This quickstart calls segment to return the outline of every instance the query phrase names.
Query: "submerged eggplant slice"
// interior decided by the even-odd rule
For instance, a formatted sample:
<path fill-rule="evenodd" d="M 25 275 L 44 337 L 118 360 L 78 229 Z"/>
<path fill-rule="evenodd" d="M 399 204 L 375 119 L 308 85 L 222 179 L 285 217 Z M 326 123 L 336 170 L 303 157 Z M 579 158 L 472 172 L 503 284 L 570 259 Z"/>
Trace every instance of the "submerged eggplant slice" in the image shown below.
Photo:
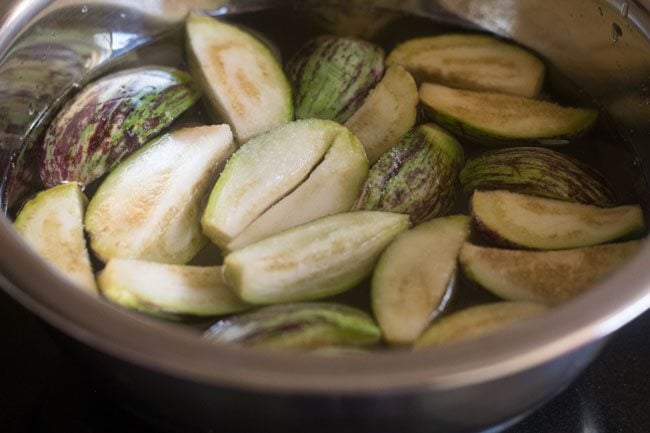
<path fill-rule="evenodd" d="M 236 313 L 251 308 L 234 294 L 223 278 L 222 267 L 206 267 L 170 265 L 137 260 L 111 259 L 97 279 L 102 294 L 111 301 L 124 307 L 145 313 L 166 318 L 176 318 L 214 316 Z"/>
<path fill-rule="evenodd" d="M 227 250 L 234 251 L 282 231 L 325 216 L 350 211 L 368 174 L 368 161 L 362 146 L 352 133 L 342 129 L 336 137 L 318 165 L 313 170 L 305 181 L 283 198 L 268 209 L 246 228 L 227 246 Z"/>
<path fill-rule="evenodd" d="M 545 68 L 543 62 L 526 50 L 513 44 L 505 42 L 490 36 L 474 34 L 447 34 L 438 36 L 417 38 L 404 42 L 391 52 L 387 60 L 387 65 L 400 64 L 415 76 L 418 82 L 433 82 L 456 88 L 481 91 L 491 91 L 532 98 L 537 96 L 542 88 Z"/>
<path fill-rule="evenodd" d="M 202 219 L 203 231 L 218 246 L 231 249 L 238 248 L 276 232 L 326 215 L 350 210 L 354 198 L 350 197 L 358 192 L 368 169 L 368 164 L 362 147 L 356 138 L 344 127 L 328 120 L 309 119 L 296 121 L 276 128 L 246 143 L 231 158 L 212 191 Z"/>
<path fill-rule="evenodd" d="M 373 274 L 371 295 L 373 311 L 387 342 L 395 344 L 409 344 L 416 340 L 436 313 L 441 311 L 449 297 L 449 284 L 455 274 L 457 257 L 463 243 L 469 234 L 469 216 L 450 216 L 429 221 L 399 235 L 381 256 Z"/>
<path fill-rule="evenodd" d="M 632 238 L 642 236 L 645 230 L 642 209 L 638 206 L 623 206 L 612 208 L 601 208 L 594 206 L 548 199 L 514 193 L 506 191 L 475 191 L 471 201 L 472 215 L 475 228 L 493 243 L 504 246 L 516 246 L 534 249 L 569 249 L 599 244 L 625 238 Z"/>
<path fill-rule="evenodd" d="M 293 105 L 291 87 L 278 61 L 264 44 L 253 36 L 244 31 L 210 17 L 191 14 L 187 22 L 187 43 L 190 66 L 204 89 L 211 107 L 220 121 L 224 121 L 230 124 L 239 143 L 243 144 L 255 136 L 293 119 Z"/>
<path fill-rule="evenodd" d="M 201 93 L 187 73 L 175 69 L 163 67 L 143 67 L 113 74 L 90 84 L 65 105 L 50 125 L 45 135 L 40 166 L 41 179 L 47 187 L 74 181 L 86 186 L 117 165 L 122 159 L 167 127 L 181 114 L 193 105 L 199 98 Z"/>
<path fill-rule="evenodd" d="M 420 98 L 434 121 L 465 140 L 492 147 L 507 146 L 515 144 L 530 144 L 569 143 L 571 139 L 578 138 L 590 130 L 595 124 L 599 113 L 595 110 L 563 107 L 553 103 L 509 95 L 462 90 L 426 83 L 420 87 Z"/>
<path fill-rule="evenodd" d="M 96 293 L 97 288 L 86 245 L 83 226 L 83 217 L 87 201 L 78 184 L 70 183 L 61 185 L 39 193 L 36 197 L 28 201 L 17 217 L 15 223 L 15 227 L 28 244 L 51 265 L 72 281 L 81 289 L 89 293 Z"/>
<path fill-rule="evenodd" d="M 287 71 L 295 91 L 295 100 L 296 118 L 301 119 L 316 118 L 332 120 L 341 123 L 346 122 L 363 103 L 369 93 L 381 78 L 384 71 L 384 52 L 379 46 L 363 40 L 328 35 L 316 38 L 307 42 L 290 60 L 287 65 Z"/>
<path fill-rule="evenodd" d="M 463 246 L 459 258 L 460 264 L 466 276 L 494 294 L 506 300 L 535 302 L 550 305 L 556 305 L 576 297 L 627 261 L 640 247 L 641 241 L 631 241 L 623 243 L 602 245 L 570 250 L 554 251 L 523 251 L 480 247 L 467 243 Z"/>
<path fill-rule="evenodd" d="M 382 212 L 353 212 L 326 217 L 286 231 L 232 253 L 225 258 L 225 274 L 228 281 L 243 300 L 255 304 L 266 304 L 315 300 L 340 293 L 353 287 L 364 279 L 372 270 L 380 254 L 397 235 L 409 227 L 408 216 Z"/>
<path fill-rule="evenodd" d="M 416 121 L 419 98 L 416 84 L 412 76 L 402 66 L 396 65 L 389 68 L 383 78 L 371 92 L 362 105 L 344 125 L 357 136 L 365 148 L 370 164 L 373 164 L 405 134 L 413 127 Z"/>
<path fill-rule="evenodd" d="M 312 350 L 334 346 L 342 348 L 360 346 L 372 346 L 380 341 L 381 333 L 371 318 L 365 313 L 354 308 L 342 305 L 322 303 L 298 303 L 266 307 L 254 312 L 221 321 L 212 326 L 203 336 L 207 339 L 218 342 L 239 344 L 248 346 L 278 349 Z"/>
<path fill-rule="evenodd" d="M 179 130 L 150 142 L 118 166 L 101 185 L 89 205 L 85 221 L 92 248 L 104 262 L 111 258 L 129 258 L 176 264 L 186 264 L 207 242 L 200 227 L 200 212 L 201 202 L 209 190 L 221 164 L 235 150 L 232 134 L 228 125 L 187 128 Z"/>
<path fill-rule="evenodd" d="M 399 142 L 383 155 L 370 170 L 368 177 L 355 206 L 356 209 L 404 213 L 410 215 L 414 224 L 445 214 L 454 203 L 459 182 L 459 174 L 465 160 L 463 148 L 457 140 L 441 128 L 433 124 L 425 124 L 415 128 L 401 138 Z"/>
<path fill-rule="evenodd" d="M 460 173 L 461 184 L 466 192 L 477 190 L 504 190 L 560 200 L 594 205 L 604 207 L 613 206 L 616 202 L 614 195 L 601 174 L 584 163 L 552 150 L 538 147 L 521 147 L 517 148 L 503 149 L 487 152 L 470 159 Z"/>
<path fill-rule="evenodd" d="M 442 318 L 429 327 L 416 342 L 415 347 L 420 348 L 443 345 L 468 340 L 492 333 L 510 326 L 517 322 L 539 315 L 547 310 L 545 306 L 538 304 L 526 302 L 499 302 L 471 307 Z"/>

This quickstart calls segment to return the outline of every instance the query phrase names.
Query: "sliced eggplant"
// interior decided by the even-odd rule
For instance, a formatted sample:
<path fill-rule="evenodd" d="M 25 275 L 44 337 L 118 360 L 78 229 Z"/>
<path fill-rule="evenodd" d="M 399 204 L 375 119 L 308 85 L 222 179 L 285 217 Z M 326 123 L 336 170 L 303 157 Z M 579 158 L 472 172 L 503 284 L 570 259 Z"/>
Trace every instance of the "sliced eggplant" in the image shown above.
<path fill-rule="evenodd" d="M 225 259 L 225 275 L 237 294 L 248 303 L 265 304 L 314 300 L 340 293 L 353 287 L 364 279 L 371 271 L 384 248 L 401 232 L 409 228 L 408 216 L 382 212 L 352 212 L 326 217 L 283 232 L 230 254 Z"/>
<path fill-rule="evenodd" d="M 383 155 L 371 169 L 367 180 L 357 201 L 356 209 L 395 212 L 409 214 L 415 224 L 444 214 L 451 208 L 456 197 L 459 175 L 464 162 L 464 150 L 457 140 L 436 125 L 426 124 L 415 128 L 403 137 L 399 142 Z"/>
<path fill-rule="evenodd" d="M 525 195 L 504 191 L 475 191 L 471 201 L 473 222 L 475 229 L 494 244 L 507 247 L 513 246 L 534 249 L 568 249 L 589 246 L 621 239 L 630 239 L 642 236 L 645 230 L 643 215 L 640 206 L 623 206 L 612 208 L 604 208 Z"/>
<path fill-rule="evenodd" d="M 396 65 L 389 68 L 383 78 L 371 92 L 362 105 L 344 125 L 357 136 L 363 145 L 371 165 L 413 127 L 416 121 L 419 98 L 416 84 L 411 75 L 402 67 Z"/>
<path fill-rule="evenodd" d="M 501 298 L 513 301 L 525 301 L 551 305 L 556 305 L 571 299 L 584 292 L 591 286 L 618 268 L 640 248 L 641 241 L 630 241 L 623 243 L 602 245 L 562 251 L 523 251 L 480 247 L 466 243 L 461 250 L 459 261 L 465 275 L 470 279 Z"/>
<path fill-rule="evenodd" d="M 15 227 L 28 244 L 50 264 L 84 291 L 93 294 L 97 293 L 97 288 L 86 245 L 83 226 L 83 218 L 87 200 L 77 183 L 70 183 L 58 186 L 39 193 L 36 197 L 27 202 L 15 220 Z"/>
<path fill-rule="evenodd" d="M 402 233 L 382 254 L 373 274 L 371 294 L 373 312 L 381 328 L 386 341 L 393 344 L 409 344 L 415 341 L 433 317 L 443 311 L 450 294 L 449 284 L 455 273 L 458 254 L 469 233 L 470 218 L 466 216 L 452 216 L 433 220 L 422 224 L 412 230 Z"/>
<path fill-rule="evenodd" d="M 339 198 L 348 201 L 346 192 L 342 192 L 341 188 L 349 188 L 352 192 L 359 189 L 358 176 L 363 176 L 367 169 L 367 163 L 361 154 L 363 150 L 358 142 L 347 129 L 331 121 L 312 119 L 293 122 L 276 128 L 251 140 L 240 148 L 230 160 L 211 193 L 202 221 L 203 231 L 217 246 L 225 247 L 251 225 L 250 233 L 230 247 L 241 246 L 254 238 L 258 239 L 277 229 L 281 229 L 338 211 L 345 203 L 336 203 Z M 360 172 L 343 179 L 335 177 L 324 179 L 328 173 L 339 174 L 339 170 L 346 172 L 356 167 Z M 309 200 L 311 208 L 301 203 L 295 208 L 296 201 Z M 258 224 L 251 226 L 261 215 L 264 219 Z M 344 161 L 341 153 L 346 153 L 350 161 Z M 310 192 L 316 194 L 308 198 Z"/>
<path fill-rule="evenodd" d="M 567 144 L 573 139 L 581 137 L 595 125 L 598 115 L 597 110 L 563 107 L 550 102 L 534 100 L 518 96 L 462 90 L 426 83 L 420 87 L 420 98 L 430 116 L 434 121 L 465 140 L 491 147 L 499 147 L 528 144 Z"/>
<path fill-rule="evenodd" d="M 324 303 L 297 303 L 266 307 L 254 312 L 219 321 L 204 334 L 205 338 L 216 342 L 237 344 L 248 346 L 274 349 L 313 350 L 335 346 L 343 348 L 373 346 L 381 340 L 381 332 L 372 319 L 366 313 L 348 306 Z"/>
<path fill-rule="evenodd" d="M 188 317 L 208 317 L 236 313 L 251 308 L 234 294 L 224 280 L 222 267 L 207 267 L 170 265 L 138 260 L 111 259 L 97 278 L 101 293 L 109 300 L 124 307 L 148 314 L 173 319 L 182 319 Z"/>
<path fill-rule="evenodd" d="M 447 34 L 437 36 L 417 38 L 402 43 L 390 53 L 387 59 L 387 65 L 399 64 L 409 70 L 419 82 L 432 82 L 456 88 L 480 91 L 490 91 L 532 98 L 536 97 L 541 90 L 544 81 L 545 67 L 542 61 L 525 49 L 487 35 L 471 34 Z"/>
<path fill-rule="evenodd" d="M 117 167 L 101 185 L 89 205 L 85 221 L 92 248 L 101 259 L 120 258 L 140 259 L 173 264 L 186 264 L 208 243 L 200 227 L 200 213 L 201 203 L 213 183 L 222 162 L 231 155 L 235 148 L 231 131 L 227 125 L 198 127 L 182 129 L 161 137 L 147 144 Z"/>
<path fill-rule="evenodd" d="M 167 127 L 181 114 L 195 103 L 200 98 L 200 91 L 185 72 L 165 67 L 145 67 L 117 73 L 101 79 L 89 85 L 65 105 L 50 125 L 44 139 L 44 150 L 40 163 L 40 173 L 43 183 L 49 187 L 62 183 L 74 181 L 86 185 L 97 179 L 115 166 L 125 157 Z"/>
<path fill-rule="evenodd" d="M 487 152 L 469 160 L 461 172 L 460 178 L 464 191 L 469 192 L 476 190 L 502 190 L 572 202 L 588 204 L 604 207 L 614 206 L 616 202 L 614 195 L 601 174 L 584 163 L 549 149 L 534 147 L 520 147 Z"/>
<path fill-rule="evenodd" d="M 218 119 L 230 124 L 239 143 L 243 144 L 255 136 L 293 119 L 293 105 L 291 87 L 280 65 L 267 46 L 253 36 L 238 28 L 210 17 L 191 14 L 187 21 L 187 48 L 191 69 L 205 91 L 210 105 Z"/>
<path fill-rule="evenodd" d="M 433 347 L 473 339 L 511 326 L 515 323 L 538 315 L 548 310 L 544 305 L 526 302 L 498 302 L 471 307 L 442 318 L 429 327 L 420 337 L 415 344 L 415 348 Z"/>
<path fill-rule="evenodd" d="M 321 217 L 350 211 L 368 174 L 368 162 L 363 147 L 352 133 L 343 131 L 341 127 L 341 133 L 337 135 L 321 161 L 313 170 L 305 181 L 278 202 L 272 206 L 239 234 L 227 247 L 227 251 L 233 251 L 290 228 L 312 221 Z"/>
<path fill-rule="evenodd" d="M 384 51 L 379 47 L 369 42 L 358 39 L 332 36 L 323 36 L 309 41 L 292 57 L 287 66 L 288 75 L 293 84 L 296 115 L 298 119 L 318 118 L 331 120 L 341 123 L 346 122 L 361 106 L 369 93 L 381 78 L 384 71 Z"/>

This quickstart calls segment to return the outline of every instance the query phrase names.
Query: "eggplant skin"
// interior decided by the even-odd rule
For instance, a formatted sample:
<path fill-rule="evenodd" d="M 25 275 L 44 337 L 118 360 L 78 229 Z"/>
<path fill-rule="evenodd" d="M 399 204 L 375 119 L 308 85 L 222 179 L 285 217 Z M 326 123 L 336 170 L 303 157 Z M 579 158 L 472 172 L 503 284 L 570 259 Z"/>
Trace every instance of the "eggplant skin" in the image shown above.
<path fill-rule="evenodd" d="M 457 195 L 460 171 L 465 161 L 464 150 L 458 141 L 441 128 L 432 124 L 426 124 L 413 129 L 401 138 L 399 142 L 383 155 L 371 169 L 367 180 L 355 206 L 359 210 L 379 210 L 407 214 L 411 216 L 411 221 L 415 224 L 446 214 L 453 205 Z"/>
<path fill-rule="evenodd" d="M 566 201 L 594 205 L 602 207 L 611 207 L 617 204 L 615 196 L 604 178 L 599 172 L 583 162 L 549 149 L 537 147 L 518 147 L 487 152 L 469 160 L 461 172 L 460 179 L 464 191 L 470 193 L 475 190 L 505 190 L 518 193 Z"/>
<path fill-rule="evenodd" d="M 73 180 L 86 186 L 114 167 L 124 158 L 167 127 L 181 114 L 195 103 L 201 95 L 201 91 L 194 83 L 190 75 L 182 71 L 171 68 L 150 66 L 121 72 L 108 76 L 89 85 L 63 107 L 46 132 L 40 164 L 41 178 L 46 188 Z"/>
<path fill-rule="evenodd" d="M 287 73 L 294 89 L 295 114 L 297 119 L 318 118 L 344 123 L 356 112 L 382 77 L 384 72 L 384 52 L 380 47 L 369 42 L 357 39 L 332 36 L 321 36 L 307 42 L 292 58 L 287 65 Z"/>
<path fill-rule="evenodd" d="M 224 343 L 234 343 L 251 347 L 261 347 L 272 349 L 312 350 L 333 345 L 347 347 L 374 346 L 380 342 L 381 332 L 371 317 L 358 309 L 343 304 L 315 303 L 291 303 L 264 307 L 256 311 L 219 321 L 204 334 L 204 338 L 212 341 Z"/>

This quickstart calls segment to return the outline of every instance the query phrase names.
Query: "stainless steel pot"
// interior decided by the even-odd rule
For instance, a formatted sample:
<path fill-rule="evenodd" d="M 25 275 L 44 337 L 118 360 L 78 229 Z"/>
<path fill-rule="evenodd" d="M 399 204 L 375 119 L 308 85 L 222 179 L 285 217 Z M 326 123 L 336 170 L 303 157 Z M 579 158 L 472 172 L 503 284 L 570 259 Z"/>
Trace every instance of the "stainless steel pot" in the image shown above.
<path fill-rule="evenodd" d="M 71 287 L 21 242 L 6 217 L 0 218 L 0 284 L 10 294 L 56 328 L 69 335 L 91 364 L 97 366 L 139 415 L 202 431 L 278 426 L 294 429 L 360 431 L 472 431 L 514 421 L 561 391 L 596 356 L 609 335 L 650 307 L 650 245 L 646 244 L 635 258 L 584 296 L 518 328 L 453 347 L 413 353 L 386 353 L 365 357 L 323 358 L 261 352 L 207 344 L 186 330 L 140 317 L 91 298 Z M 473 24 L 514 39 L 539 52 L 609 111 L 620 134 L 633 150 L 631 164 L 639 164 L 644 172 L 650 168 L 650 1 L 546 0 L 386 0 L 373 2 L 378 6 Z M 81 83 L 133 49 L 178 26 L 190 7 L 206 8 L 219 15 L 294 3 L 287 1 L 151 0 L 129 1 L 7 0 L 0 5 L 0 66 L 6 66 L 17 47 L 34 37 L 47 45 L 60 43 L 55 30 L 63 25 L 78 30 L 84 43 L 77 72 L 68 79 Z M 34 90 L 25 95 L 25 129 L 0 132 L 0 170 L 9 169 L 12 150 L 29 142 L 29 129 L 61 95 Z M 0 81 L 0 116 L 9 116 L 1 92 L 20 82 Z M 647 186 L 645 175 L 633 180 L 641 191 Z M 53 68 L 45 50 L 42 68 Z M 641 196 L 648 216 L 650 195 Z"/>

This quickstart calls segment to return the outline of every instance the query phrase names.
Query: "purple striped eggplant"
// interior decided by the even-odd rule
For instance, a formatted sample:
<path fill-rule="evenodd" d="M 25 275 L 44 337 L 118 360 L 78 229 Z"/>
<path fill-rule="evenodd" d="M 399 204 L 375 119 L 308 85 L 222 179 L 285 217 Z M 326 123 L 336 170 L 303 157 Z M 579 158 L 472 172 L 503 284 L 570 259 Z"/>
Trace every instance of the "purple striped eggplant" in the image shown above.
<path fill-rule="evenodd" d="M 381 332 L 371 317 L 358 309 L 343 305 L 324 303 L 294 303 L 266 307 L 256 311 L 217 322 L 203 335 L 208 340 L 224 343 L 236 343 L 246 346 L 262 347 L 276 349 L 311 350 L 324 347 L 337 346 L 372 346 L 378 344 L 381 338 Z"/>
<path fill-rule="evenodd" d="M 172 68 L 151 66 L 124 71 L 106 77 L 89 85 L 63 107 L 46 132 L 43 152 L 40 162 L 40 172 L 43 183 L 48 187 L 73 180 L 86 186 L 111 169 L 125 157 L 167 127 L 180 115 L 198 100 L 201 93 L 188 74 Z"/>
<path fill-rule="evenodd" d="M 519 147 L 487 152 L 469 160 L 461 172 L 460 179 L 464 190 L 469 193 L 476 189 L 483 190 L 505 190 L 525 194 L 604 207 L 614 206 L 616 202 L 614 195 L 601 174 L 586 164 L 553 150 L 537 147 Z"/>
<path fill-rule="evenodd" d="M 349 119 L 363 103 L 369 93 L 382 77 L 384 70 L 384 53 L 381 48 L 371 43 L 357 39 L 331 36 L 323 36 L 310 41 L 299 50 L 289 62 L 287 67 L 288 75 L 294 87 L 295 114 L 298 119 L 319 118 L 343 123 Z"/>
<path fill-rule="evenodd" d="M 465 160 L 462 146 L 447 132 L 432 123 L 415 128 L 402 137 L 400 141 L 381 157 L 371 169 L 367 180 L 356 204 L 356 209 L 377 210 L 409 214 L 414 224 L 439 216 L 443 216 L 453 205 L 457 192 L 459 173 Z"/>

